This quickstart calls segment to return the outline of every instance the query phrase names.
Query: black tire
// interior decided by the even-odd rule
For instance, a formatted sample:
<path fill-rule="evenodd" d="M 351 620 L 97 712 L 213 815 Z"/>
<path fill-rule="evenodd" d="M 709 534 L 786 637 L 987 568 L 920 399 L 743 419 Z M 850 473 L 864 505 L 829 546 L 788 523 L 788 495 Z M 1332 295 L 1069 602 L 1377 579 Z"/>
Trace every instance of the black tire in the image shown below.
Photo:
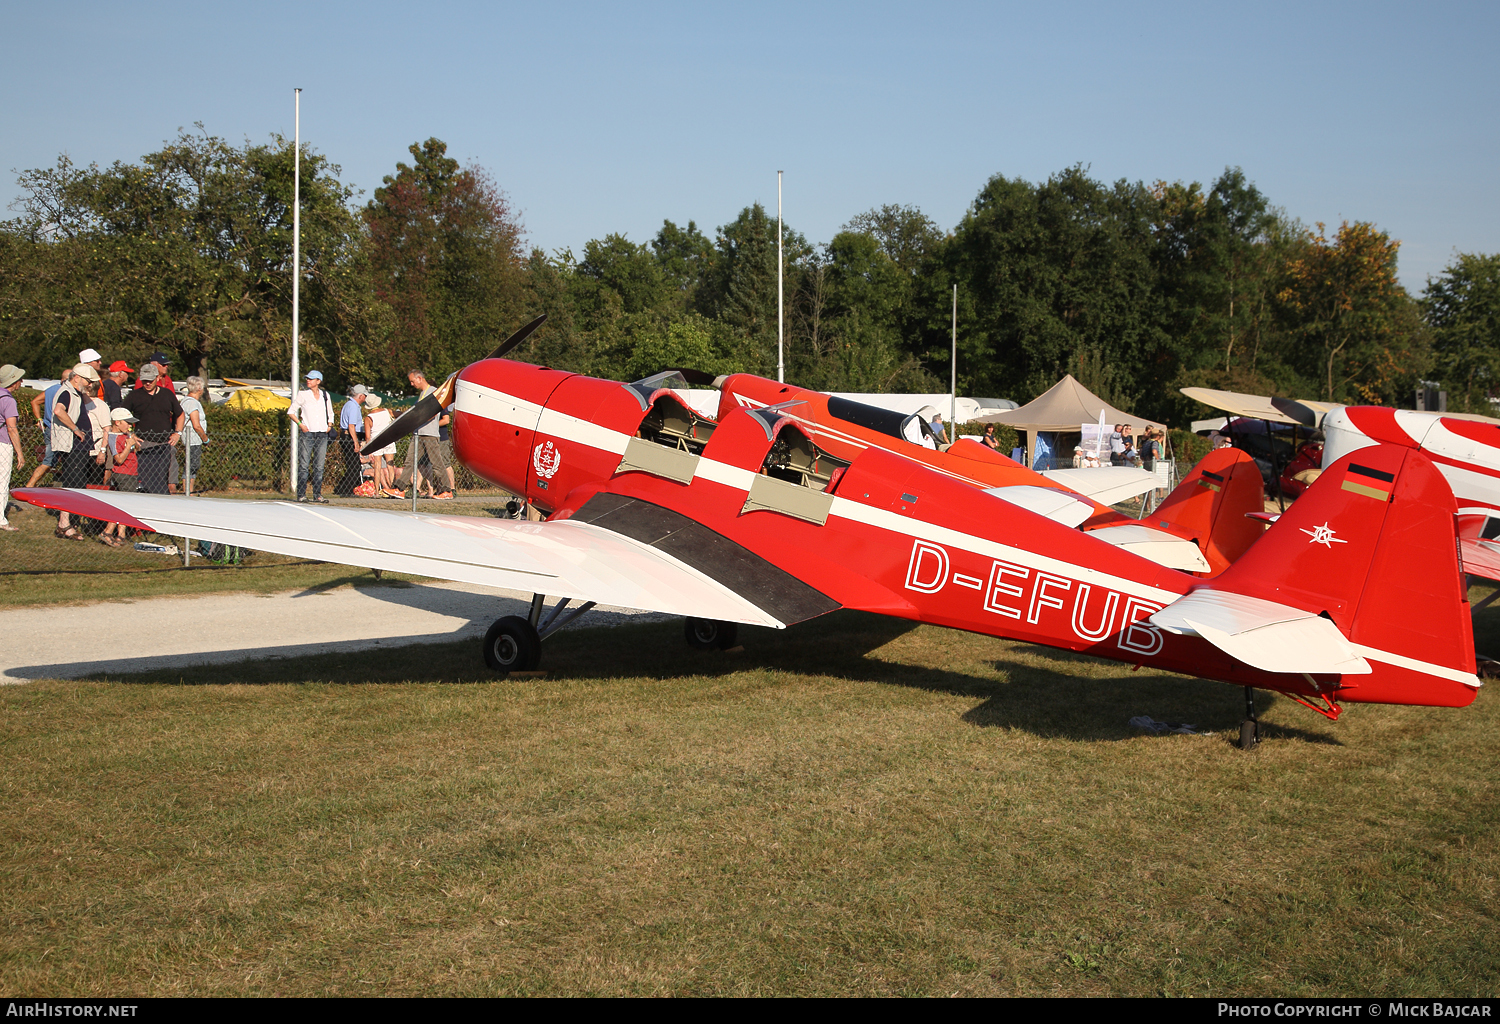
<path fill-rule="evenodd" d="M 499 619 L 488 629 L 483 641 L 483 650 L 485 662 L 491 669 L 499 672 L 526 671 L 534 670 L 539 664 L 541 657 L 541 642 L 536 630 L 527 619 L 517 616 L 507 616 Z"/>
<path fill-rule="evenodd" d="M 699 650 L 726 649 L 735 646 L 737 638 L 737 623 L 689 617 L 684 620 L 684 633 L 687 643 L 692 647 Z"/>
<path fill-rule="evenodd" d="M 1241 722 L 1239 745 L 1242 750 L 1252 750 L 1258 743 L 1258 725 L 1256 721 L 1247 719 Z"/>

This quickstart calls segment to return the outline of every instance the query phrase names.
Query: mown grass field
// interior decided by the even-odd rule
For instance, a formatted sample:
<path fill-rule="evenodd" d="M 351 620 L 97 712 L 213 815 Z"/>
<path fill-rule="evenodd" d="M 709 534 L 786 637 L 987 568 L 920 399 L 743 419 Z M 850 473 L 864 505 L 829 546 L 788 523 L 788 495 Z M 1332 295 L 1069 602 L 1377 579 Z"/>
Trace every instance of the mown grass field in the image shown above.
<path fill-rule="evenodd" d="M 1240 689 L 853 613 L 839 613 L 785 632 L 745 631 L 742 654 L 691 652 L 674 623 L 563 633 L 548 642 L 545 678 L 494 681 L 469 643 L 298 662 L 270 661 L 174 676 L 45 683 L 0 689 L 0 989 L 30 994 L 787 994 L 1494 995 L 1500 975 L 1494 695 L 1460 711 L 1355 706 L 1335 725 L 1283 699 L 1261 698 L 1268 740 L 1249 754 L 1233 746 L 1243 705 Z M 1126 726 L 1133 714 L 1194 723 L 1211 734 L 1149 736 Z"/>

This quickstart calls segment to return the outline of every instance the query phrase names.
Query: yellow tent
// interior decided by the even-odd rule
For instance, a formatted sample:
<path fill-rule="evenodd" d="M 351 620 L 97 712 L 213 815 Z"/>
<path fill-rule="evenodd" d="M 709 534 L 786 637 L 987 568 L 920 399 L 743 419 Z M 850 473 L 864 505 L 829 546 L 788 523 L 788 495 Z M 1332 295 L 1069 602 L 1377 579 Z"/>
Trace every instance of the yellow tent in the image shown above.
<path fill-rule="evenodd" d="M 224 403 L 226 407 L 244 410 L 287 410 L 290 406 L 290 399 L 278 396 L 269 390 L 261 388 L 243 388 L 233 392 Z"/>

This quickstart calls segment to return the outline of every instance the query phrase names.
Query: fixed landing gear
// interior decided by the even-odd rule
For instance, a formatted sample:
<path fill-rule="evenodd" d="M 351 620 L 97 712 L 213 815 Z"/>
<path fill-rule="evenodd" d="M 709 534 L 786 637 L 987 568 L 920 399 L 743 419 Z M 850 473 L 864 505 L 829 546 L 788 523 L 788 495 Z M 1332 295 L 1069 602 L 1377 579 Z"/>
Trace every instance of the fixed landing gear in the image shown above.
<path fill-rule="evenodd" d="M 546 619 L 541 619 L 546 595 L 534 594 L 528 616 L 504 616 L 492 624 L 483 639 L 483 654 L 486 664 L 493 670 L 506 673 L 535 671 L 541 662 L 541 642 L 564 626 L 572 622 L 595 607 L 595 602 L 587 602 L 570 610 L 571 599 L 563 599 L 551 609 Z"/>
<path fill-rule="evenodd" d="M 727 650 L 735 645 L 737 638 L 737 623 L 691 617 L 684 620 L 684 633 L 687 643 L 692 647 L 699 650 L 710 650 L 714 649 Z"/>
<path fill-rule="evenodd" d="M 486 664 L 493 670 L 502 672 L 534 670 L 541 661 L 541 640 L 537 631 L 527 619 L 519 616 L 505 616 L 493 623 L 485 635 L 483 651 Z"/>
<path fill-rule="evenodd" d="M 1242 750 L 1250 750 L 1259 744 L 1259 730 L 1254 701 L 1254 689 L 1246 686 L 1245 690 L 1246 710 L 1246 719 L 1241 723 L 1239 745 Z"/>

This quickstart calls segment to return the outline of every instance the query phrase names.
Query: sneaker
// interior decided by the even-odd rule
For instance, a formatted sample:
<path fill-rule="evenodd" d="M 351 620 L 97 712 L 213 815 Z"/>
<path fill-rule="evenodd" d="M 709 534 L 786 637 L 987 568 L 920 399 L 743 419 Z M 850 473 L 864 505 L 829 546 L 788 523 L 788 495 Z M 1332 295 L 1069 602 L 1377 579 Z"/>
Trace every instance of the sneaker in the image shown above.
<path fill-rule="evenodd" d="M 315 503 L 326 504 L 330 503 L 328 498 L 321 496 L 316 496 L 309 500 Z"/>
<path fill-rule="evenodd" d="M 450 500 L 454 497 L 453 493 L 449 491 L 446 491 L 435 495 L 435 498 L 439 500 Z"/>
<path fill-rule="evenodd" d="M 304 496 L 301 496 L 296 499 L 296 503 L 307 503 L 308 499 Z"/>
<path fill-rule="evenodd" d="M 404 500 L 406 496 L 404 492 L 388 488 L 383 491 L 385 497 L 398 500 Z"/>

